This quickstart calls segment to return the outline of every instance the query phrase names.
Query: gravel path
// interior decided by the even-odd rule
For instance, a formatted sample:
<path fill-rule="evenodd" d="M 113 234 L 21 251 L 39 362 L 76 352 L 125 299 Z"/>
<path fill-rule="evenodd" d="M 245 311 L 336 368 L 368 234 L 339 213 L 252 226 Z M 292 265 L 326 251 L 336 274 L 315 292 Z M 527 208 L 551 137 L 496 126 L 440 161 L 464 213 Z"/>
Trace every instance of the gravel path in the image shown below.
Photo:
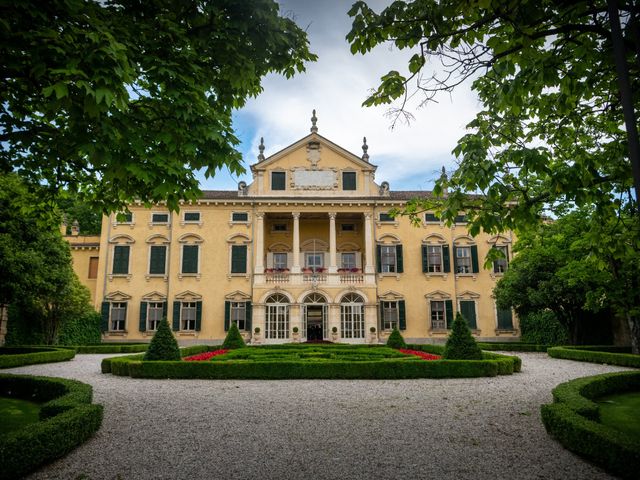
<path fill-rule="evenodd" d="M 522 353 L 523 371 L 516 375 L 482 379 L 368 381 L 318 380 L 262 381 L 141 380 L 100 374 L 99 364 L 104 355 L 77 355 L 73 361 L 3 370 L 12 373 L 24 373 L 77 379 L 94 386 L 94 401 L 105 406 L 105 419 L 97 435 L 72 453 L 32 474 L 29 479 L 191 479 L 372 479 L 485 479 L 603 479 L 612 477 L 564 449 L 547 435 L 539 417 L 539 405 L 551 401 L 550 389 L 569 379 L 625 369 L 621 368 L 554 359 L 538 353 Z"/>

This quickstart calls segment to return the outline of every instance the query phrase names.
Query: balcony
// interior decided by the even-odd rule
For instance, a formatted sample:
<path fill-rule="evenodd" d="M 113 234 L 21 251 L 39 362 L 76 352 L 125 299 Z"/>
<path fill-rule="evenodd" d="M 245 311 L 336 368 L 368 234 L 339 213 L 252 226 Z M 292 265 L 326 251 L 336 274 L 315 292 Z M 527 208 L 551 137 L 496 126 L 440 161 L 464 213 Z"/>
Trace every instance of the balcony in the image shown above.
<path fill-rule="evenodd" d="M 289 269 L 265 269 L 265 282 L 271 284 L 276 284 L 289 283 Z"/>
<path fill-rule="evenodd" d="M 318 285 L 335 286 L 375 284 L 375 274 L 371 274 L 365 275 L 361 269 L 339 269 L 337 273 L 328 273 L 327 268 L 303 268 L 300 273 L 292 273 L 287 269 L 275 269 L 267 268 L 263 274 L 256 274 L 254 277 L 255 284 L 282 285 Z"/>

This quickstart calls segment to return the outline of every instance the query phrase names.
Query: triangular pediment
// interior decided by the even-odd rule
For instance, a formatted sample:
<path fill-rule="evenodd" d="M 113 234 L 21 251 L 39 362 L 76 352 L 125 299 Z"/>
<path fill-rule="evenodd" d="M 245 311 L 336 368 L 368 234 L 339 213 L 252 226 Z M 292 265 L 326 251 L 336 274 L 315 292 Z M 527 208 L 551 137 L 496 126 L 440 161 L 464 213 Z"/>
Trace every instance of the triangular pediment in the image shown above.
<path fill-rule="evenodd" d="M 237 290 L 227 295 L 225 295 L 225 299 L 230 300 L 234 300 L 238 301 L 245 300 L 250 300 L 251 296 L 248 294 L 244 292 Z"/>
<path fill-rule="evenodd" d="M 450 299 L 451 297 L 452 296 L 448 293 L 444 291 L 440 290 L 435 290 L 424 295 L 427 299 L 434 300 L 439 300 Z"/>
<path fill-rule="evenodd" d="M 379 295 L 379 298 L 383 300 L 398 300 L 404 298 L 400 293 L 390 290 L 387 291 Z"/>
<path fill-rule="evenodd" d="M 129 300 L 133 297 L 123 292 L 120 291 L 116 291 L 105 295 L 105 300 L 114 301 L 122 301 Z"/>
<path fill-rule="evenodd" d="M 467 290 L 457 294 L 458 299 L 459 298 L 465 299 L 475 299 L 480 298 L 480 294 Z"/>
<path fill-rule="evenodd" d="M 195 300 L 201 300 L 202 296 L 201 295 L 196 293 L 189 290 L 186 290 L 176 295 L 175 298 L 179 300 L 188 300 L 186 301 Z"/>
<path fill-rule="evenodd" d="M 147 301 L 162 301 L 166 300 L 166 294 L 157 291 L 153 291 L 153 292 L 148 293 L 142 297 L 142 300 Z"/>

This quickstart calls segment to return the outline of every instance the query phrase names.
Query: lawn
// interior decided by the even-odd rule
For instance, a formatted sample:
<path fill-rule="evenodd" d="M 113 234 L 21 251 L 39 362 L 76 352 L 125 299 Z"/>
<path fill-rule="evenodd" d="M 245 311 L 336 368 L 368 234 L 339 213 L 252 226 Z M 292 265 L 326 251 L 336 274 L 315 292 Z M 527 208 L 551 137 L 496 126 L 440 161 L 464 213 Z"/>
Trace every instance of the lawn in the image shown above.
<path fill-rule="evenodd" d="M 26 425 L 40 421 L 39 420 L 40 405 L 38 403 L 7 397 L 0 397 L 0 419 L 3 419 L 0 423 L 0 435 L 19 429 Z"/>
<path fill-rule="evenodd" d="M 615 394 L 606 396 L 598 399 L 600 418 L 600 423 L 624 432 L 632 436 L 640 441 L 640 392 L 629 392 L 631 393 Z"/>

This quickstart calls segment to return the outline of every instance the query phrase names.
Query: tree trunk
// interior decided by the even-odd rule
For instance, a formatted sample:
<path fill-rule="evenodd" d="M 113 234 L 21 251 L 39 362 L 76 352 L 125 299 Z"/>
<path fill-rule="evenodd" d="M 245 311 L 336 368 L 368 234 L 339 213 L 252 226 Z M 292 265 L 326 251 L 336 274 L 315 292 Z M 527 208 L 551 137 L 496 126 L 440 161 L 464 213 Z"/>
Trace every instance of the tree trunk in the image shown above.
<path fill-rule="evenodd" d="M 640 318 L 632 316 L 627 313 L 627 319 L 629 324 L 631 341 L 632 351 L 633 354 L 640 354 Z"/>

